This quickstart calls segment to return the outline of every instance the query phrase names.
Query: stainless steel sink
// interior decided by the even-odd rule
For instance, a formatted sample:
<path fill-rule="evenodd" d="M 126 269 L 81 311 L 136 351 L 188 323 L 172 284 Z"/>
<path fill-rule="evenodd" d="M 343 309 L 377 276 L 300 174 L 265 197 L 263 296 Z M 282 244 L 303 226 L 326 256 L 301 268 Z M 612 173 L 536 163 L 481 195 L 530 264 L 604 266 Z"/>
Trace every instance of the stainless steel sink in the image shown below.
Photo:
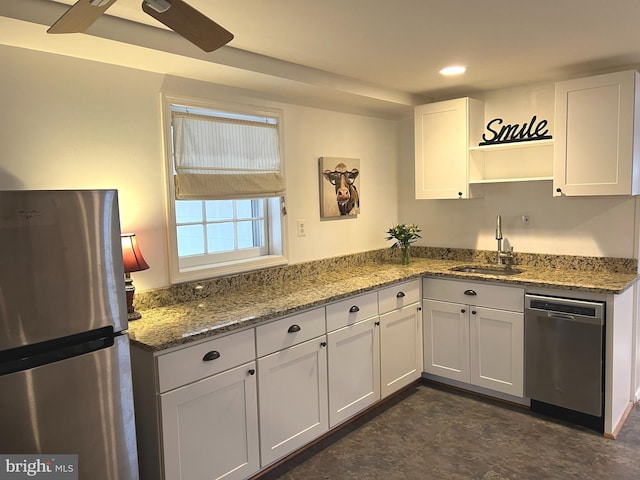
<path fill-rule="evenodd" d="M 519 274 L 523 272 L 522 270 L 511 267 L 503 266 L 484 266 L 466 265 L 457 266 L 449 269 L 452 271 L 467 273 L 479 274 L 496 275 L 514 275 Z"/>

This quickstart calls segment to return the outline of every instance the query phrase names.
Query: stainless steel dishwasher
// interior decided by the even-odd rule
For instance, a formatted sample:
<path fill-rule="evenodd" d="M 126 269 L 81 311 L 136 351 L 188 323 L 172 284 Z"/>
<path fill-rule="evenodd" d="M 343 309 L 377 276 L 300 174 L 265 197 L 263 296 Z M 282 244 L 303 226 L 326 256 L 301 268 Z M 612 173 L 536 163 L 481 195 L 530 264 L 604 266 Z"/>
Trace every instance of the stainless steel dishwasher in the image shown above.
<path fill-rule="evenodd" d="M 603 412 L 604 398 L 604 352 L 605 302 L 589 301 L 528 294 L 525 297 L 525 395 L 531 399 L 531 409 L 604 432 Z"/>

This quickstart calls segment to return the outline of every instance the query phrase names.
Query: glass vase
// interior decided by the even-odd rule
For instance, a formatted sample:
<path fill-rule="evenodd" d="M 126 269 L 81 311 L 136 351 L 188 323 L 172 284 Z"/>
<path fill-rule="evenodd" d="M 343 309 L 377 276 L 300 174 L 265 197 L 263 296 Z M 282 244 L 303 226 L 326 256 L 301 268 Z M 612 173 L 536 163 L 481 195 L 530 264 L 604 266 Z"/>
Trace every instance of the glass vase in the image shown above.
<path fill-rule="evenodd" d="M 408 245 L 405 245 L 401 246 L 401 261 L 402 265 L 408 265 L 410 262 L 410 250 L 409 252 L 410 246 Z"/>

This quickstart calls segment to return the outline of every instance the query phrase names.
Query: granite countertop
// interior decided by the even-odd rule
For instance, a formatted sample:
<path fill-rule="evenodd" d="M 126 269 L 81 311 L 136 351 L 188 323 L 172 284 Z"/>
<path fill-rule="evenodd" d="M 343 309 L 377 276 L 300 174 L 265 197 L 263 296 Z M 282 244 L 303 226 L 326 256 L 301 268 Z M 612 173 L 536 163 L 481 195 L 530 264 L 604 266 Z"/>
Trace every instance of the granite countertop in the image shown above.
<path fill-rule="evenodd" d="M 265 321 L 399 282 L 429 276 L 436 276 L 455 279 L 477 280 L 529 287 L 540 287 L 609 294 L 618 294 L 630 287 L 637 278 L 635 273 L 610 271 L 605 269 L 570 269 L 533 265 L 518 266 L 522 273 L 514 275 L 489 275 L 449 271 L 452 267 L 471 263 L 458 260 L 450 260 L 427 258 L 412 258 L 410 265 L 400 265 L 397 260 L 379 260 L 339 269 L 327 269 L 279 281 L 267 281 L 246 284 L 238 288 L 172 305 L 140 310 L 143 318 L 130 323 L 128 331 L 132 343 L 144 349 L 156 352 L 237 329 L 251 326 Z"/>

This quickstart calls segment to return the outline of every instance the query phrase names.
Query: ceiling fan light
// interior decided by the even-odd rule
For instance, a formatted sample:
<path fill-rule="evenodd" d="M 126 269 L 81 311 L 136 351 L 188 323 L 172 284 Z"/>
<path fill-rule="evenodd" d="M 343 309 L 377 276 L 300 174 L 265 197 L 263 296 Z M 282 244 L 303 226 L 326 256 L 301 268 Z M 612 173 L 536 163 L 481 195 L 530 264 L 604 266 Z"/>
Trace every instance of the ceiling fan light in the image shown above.
<path fill-rule="evenodd" d="M 144 4 L 145 3 L 159 13 L 163 13 L 167 11 L 171 7 L 171 3 L 169 1 L 165 0 L 144 0 Z"/>

